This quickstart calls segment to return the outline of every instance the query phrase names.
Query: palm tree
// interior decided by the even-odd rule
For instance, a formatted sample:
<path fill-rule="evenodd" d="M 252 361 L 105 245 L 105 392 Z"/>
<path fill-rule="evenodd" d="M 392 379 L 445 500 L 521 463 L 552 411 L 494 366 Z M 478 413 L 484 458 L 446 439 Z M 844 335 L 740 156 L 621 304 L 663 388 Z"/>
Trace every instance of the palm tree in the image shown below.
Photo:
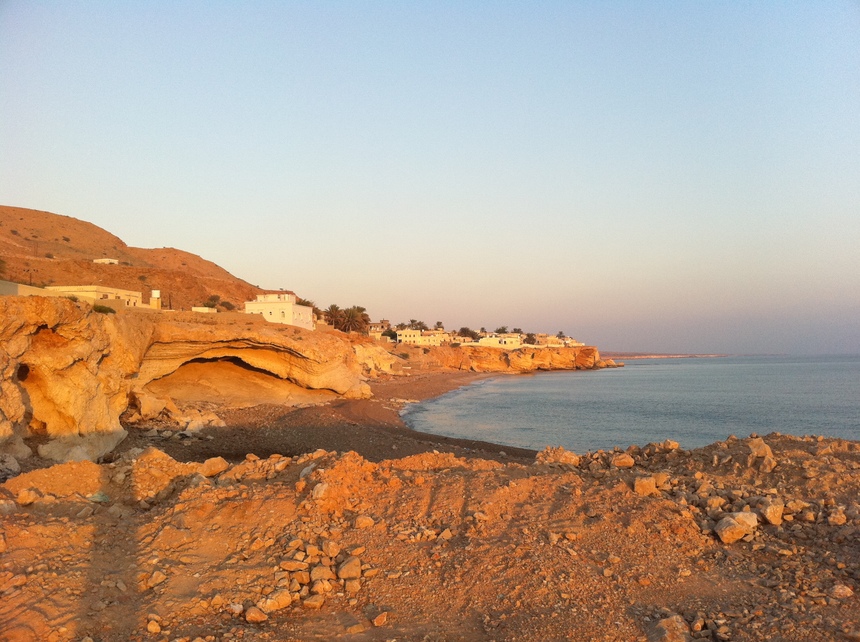
<path fill-rule="evenodd" d="M 342 311 L 342 323 L 339 329 L 345 332 L 357 332 L 366 333 L 371 320 L 364 307 L 358 306 L 353 306 Z"/>
<path fill-rule="evenodd" d="M 437 330 L 444 330 L 444 325 L 442 321 L 437 321 L 435 324 L 434 328 Z"/>
<path fill-rule="evenodd" d="M 336 329 L 340 329 L 341 320 L 343 315 L 343 312 L 337 304 L 331 304 L 323 313 L 326 323 L 330 325 Z"/>
<path fill-rule="evenodd" d="M 498 334 L 505 334 L 509 331 L 508 330 L 507 326 L 501 326 L 497 328 L 496 327 L 495 333 Z"/>

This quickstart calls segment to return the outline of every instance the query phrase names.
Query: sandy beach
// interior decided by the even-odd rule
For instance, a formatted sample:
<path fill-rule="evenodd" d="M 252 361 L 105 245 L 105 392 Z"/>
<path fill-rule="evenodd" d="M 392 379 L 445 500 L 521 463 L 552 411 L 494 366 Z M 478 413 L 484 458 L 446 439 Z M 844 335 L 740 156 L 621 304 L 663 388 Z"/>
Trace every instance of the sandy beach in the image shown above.
<path fill-rule="evenodd" d="M 460 457 L 479 457 L 503 462 L 514 461 L 530 462 L 534 459 L 535 451 L 464 439 L 457 439 L 413 431 L 402 421 L 399 412 L 407 402 L 425 401 L 482 379 L 504 375 L 453 371 L 449 372 L 424 372 L 406 376 L 381 378 L 372 382 L 373 398 L 358 400 L 338 400 L 322 405 L 295 408 L 266 404 L 241 409 L 219 410 L 219 414 L 228 426 L 224 428 L 207 428 L 202 434 L 206 439 L 185 440 L 179 437 L 154 438 L 146 435 L 157 424 L 147 423 L 129 427 L 129 436 L 117 450 L 117 456 L 131 448 L 155 445 L 180 461 L 199 461 L 209 457 L 222 456 L 231 461 L 241 461 L 249 452 L 263 458 L 273 454 L 292 456 L 320 449 L 341 452 L 353 451 L 373 462 L 434 451 L 448 452 Z"/>

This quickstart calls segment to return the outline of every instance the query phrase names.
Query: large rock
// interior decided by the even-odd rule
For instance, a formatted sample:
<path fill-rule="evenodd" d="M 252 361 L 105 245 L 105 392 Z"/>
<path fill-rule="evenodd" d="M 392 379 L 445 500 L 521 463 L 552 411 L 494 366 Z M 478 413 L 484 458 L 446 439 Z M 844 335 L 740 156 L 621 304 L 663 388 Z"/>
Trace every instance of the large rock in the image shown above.
<path fill-rule="evenodd" d="M 130 379 L 137 370 L 151 332 L 152 322 L 140 315 L 117 316 L 93 313 L 87 305 L 56 297 L 0 297 L 0 442 L 37 433 L 53 438 L 122 431 L 118 416 L 127 408 Z"/>
<path fill-rule="evenodd" d="M 735 512 L 723 517 L 717 524 L 715 528 L 715 532 L 723 543 L 730 544 L 738 541 L 754 532 L 758 525 L 758 518 L 754 513 L 748 512 Z"/>
<path fill-rule="evenodd" d="M 370 397 L 369 387 L 363 380 L 362 367 L 349 340 L 334 333 L 311 332 L 274 324 L 190 322 L 164 314 L 121 313 L 112 315 L 94 313 L 89 305 L 58 297 L 4 297 L 0 297 L 0 450 L 21 459 L 30 453 L 22 439 L 36 434 L 53 440 L 39 449 L 44 456 L 63 461 L 85 457 L 96 460 L 124 436 L 119 418 L 134 397 L 143 417 L 155 417 L 166 411 L 177 414 L 171 402 L 146 393 L 146 384 L 169 375 L 188 362 L 205 363 L 229 361 L 310 390 L 328 390 L 348 398 Z"/>

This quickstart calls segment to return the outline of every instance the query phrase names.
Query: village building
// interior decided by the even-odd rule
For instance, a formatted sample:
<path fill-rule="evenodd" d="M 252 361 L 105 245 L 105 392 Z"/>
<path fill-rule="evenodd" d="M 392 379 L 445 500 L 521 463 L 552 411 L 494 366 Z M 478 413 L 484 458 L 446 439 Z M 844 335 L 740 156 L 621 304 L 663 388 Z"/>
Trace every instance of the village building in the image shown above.
<path fill-rule="evenodd" d="M 409 329 L 397 330 L 397 343 L 401 343 L 410 345 L 427 346 L 440 346 L 442 343 L 442 333 L 438 333 L 430 331 L 424 331 Z"/>
<path fill-rule="evenodd" d="M 143 308 L 142 292 L 132 291 L 96 285 L 71 285 L 69 286 L 46 286 L 45 290 L 57 293 L 61 296 L 74 297 L 80 299 L 85 299 L 98 304 L 107 305 L 114 308 Z"/>
<path fill-rule="evenodd" d="M 299 305 L 295 293 L 286 291 L 264 293 L 257 295 L 255 301 L 245 301 L 245 313 L 254 314 L 260 314 L 268 321 L 314 330 L 315 326 L 313 308 L 309 306 Z"/>
<path fill-rule="evenodd" d="M 383 336 L 383 333 L 388 331 L 392 328 L 389 320 L 382 319 L 378 322 L 371 322 L 368 327 L 368 335 L 377 340 L 390 342 L 391 338 L 388 336 Z"/>
<path fill-rule="evenodd" d="M 494 347 L 498 347 L 511 350 L 522 347 L 522 339 L 520 333 L 508 333 L 502 334 L 490 333 L 480 338 L 477 344 L 481 346 Z"/>

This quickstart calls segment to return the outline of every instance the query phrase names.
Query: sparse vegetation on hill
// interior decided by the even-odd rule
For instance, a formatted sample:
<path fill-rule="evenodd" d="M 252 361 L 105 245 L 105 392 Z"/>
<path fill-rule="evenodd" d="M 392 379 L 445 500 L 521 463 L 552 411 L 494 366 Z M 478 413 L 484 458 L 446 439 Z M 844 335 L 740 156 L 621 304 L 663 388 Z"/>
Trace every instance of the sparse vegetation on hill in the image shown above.
<path fill-rule="evenodd" d="M 219 295 L 221 307 L 228 309 L 227 303 L 235 307 L 254 298 L 260 289 L 236 277 L 217 265 L 198 256 L 173 248 L 145 249 L 130 247 L 117 237 L 90 223 L 66 216 L 16 207 L 0 206 L 0 259 L 6 267 L 2 277 L 17 282 L 36 285 L 97 285 L 142 292 L 146 303 L 151 289 L 160 289 L 164 308 L 188 309 L 213 294 Z M 93 259 L 114 258 L 120 263 L 115 265 L 94 264 Z"/>

